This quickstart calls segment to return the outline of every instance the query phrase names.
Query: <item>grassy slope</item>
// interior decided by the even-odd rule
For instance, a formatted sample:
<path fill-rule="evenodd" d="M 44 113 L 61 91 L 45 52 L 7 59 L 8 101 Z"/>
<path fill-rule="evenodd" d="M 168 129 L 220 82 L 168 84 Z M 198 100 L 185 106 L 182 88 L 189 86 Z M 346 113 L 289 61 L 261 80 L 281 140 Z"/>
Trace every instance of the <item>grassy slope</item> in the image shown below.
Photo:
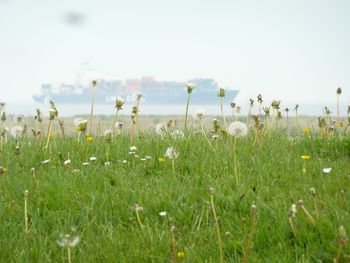
<path fill-rule="evenodd" d="M 331 262 L 337 253 L 338 226 L 342 225 L 350 232 L 349 207 L 350 197 L 350 146 L 349 137 L 324 139 L 313 136 L 309 138 L 297 137 L 292 143 L 283 132 L 276 132 L 263 138 L 263 150 L 254 145 L 254 134 L 238 141 L 237 145 L 240 185 L 236 188 L 233 176 L 232 148 L 229 138 L 221 138 L 213 143 L 212 151 L 201 134 L 193 135 L 188 139 L 175 140 L 168 138 L 161 141 L 158 136 L 148 134 L 135 143 L 139 159 L 148 154 L 153 158 L 145 162 L 136 160 L 133 166 L 129 153 L 129 139 L 126 135 L 115 139 L 111 146 L 111 164 L 105 167 L 107 145 L 103 139 L 96 139 L 90 144 L 85 143 L 78 145 L 76 139 L 55 139 L 50 153 L 46 154 L 35 146 L 35 141 L 28 139 L 21 142 L 21 155 L 15 158 L 13 154 L 13 141 L 7 144 L 0 156 L 0 166 L 9 167 L 9 172 L 0 177 L 0 262 L 63 262 L 66 258 L 66 251 L 57 245 L 58 235 L 70 232 L 73 225 L 82 240 L 73 249 L 73 262 L 171 262 L 171 234 L 169 230 L 172 225 L 176 226 L 176 251 L 184 251 L 186 256 L 178 261 L 189 262 L 218 262 L 219 254 L 217 248 L 214 220 L 210 209 L 208 187 L 215 188 L 215 203 L 220 222 L 225 258 L 229 262 L 241 262 L 243 250 L 247 241 L 248 233 L 244 233 L 242 221 L 243 216 L 248 219 L 247 232 L 251 225 L 250 208 L 254 202 L 258 209 L 258 224 L 253 246 L 248 258 L 248 262 Z M 291 204 L 302 198 L 309 212 L 314 212 L 310 187 L 316 188 L 321 220 L 315 226 L 311 225 L 299 208 L 296 218 L 297 238 L 293 238 L 288 219 L 288 212 Z M 161 165 L 158 160 L 169 146 L 175 146 L 181 154 L 175 164 L 176 173 L 172 173 L 170 160 Z M 24 235 L 23 191 L 29 189 L 30 235 Z M 136 202 L 144 208 L 140 215 L 145 228 L 141 230 L 131 206 Z M 299 159 L 301 154 L 308 154 L 312 159 L 306 162 L 307 174 L 302 174 L 303 161 Z M 73 161 L 69 166 L 61 165 L 59 153 Z M 91 156 L 96 156 L 98 160 L 87 166 L 81 165 Z M 334 167 L 328 175 L 322 173 L 323 167 Z M 168 213 L 164 220 L 157 214 L 164 210 Z M 33 166 L 36 170 L 35 181 L 30 171 Z M 39 163 L 46 159 L 52 159 L 46 166 Z M 343 251 L 349 254 L 349 243 Z M 128 164 L 121 163 L 125 159 L 129 160 Z"/>

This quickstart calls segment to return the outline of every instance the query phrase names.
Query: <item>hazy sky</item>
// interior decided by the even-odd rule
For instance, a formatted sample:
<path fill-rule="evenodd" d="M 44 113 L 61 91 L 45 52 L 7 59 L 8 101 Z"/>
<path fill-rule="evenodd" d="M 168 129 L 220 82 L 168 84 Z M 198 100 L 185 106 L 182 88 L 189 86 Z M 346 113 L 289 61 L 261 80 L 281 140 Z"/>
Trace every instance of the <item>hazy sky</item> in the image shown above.
<path fill-rule="evenodd" d="M 13 101 L 30 101 L 33 93 L 38 93 L 42 82 L 73 82 L 80 71 L 83 64 L 98 71 L 100 76 L 110 79 L 124 79 L 129 77 L 153 76 L 160 80 L 176 80 L 183 81 L 197 77 L 214 77 L 221 85 L 241 90 L 241 99 L 261 93 L 266 99 L 279 98 L 287 102 L 309 103 L 316 102 L 326 103 L 335 100 L 335 91 L 338 85 L 342 86 L 344 91 L 342 99 L 345 104 L 350 104 L 350 1 L 326 0 L 255 1 L 213 0 L 173 0 L 138 0 L 100 0 L 96 1 L 82 0 L 0 0 L 0 61 L 1 87 L 0 100 Z"/>

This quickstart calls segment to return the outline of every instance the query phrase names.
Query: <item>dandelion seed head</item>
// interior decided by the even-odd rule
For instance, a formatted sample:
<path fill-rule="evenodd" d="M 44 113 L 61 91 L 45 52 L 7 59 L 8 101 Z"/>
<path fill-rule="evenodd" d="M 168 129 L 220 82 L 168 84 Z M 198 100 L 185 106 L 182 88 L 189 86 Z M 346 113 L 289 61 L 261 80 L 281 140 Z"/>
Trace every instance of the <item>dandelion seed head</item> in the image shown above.
<path fill-rule="evenodd" d="M 237 137 L 243 137 L 247 135 L 248 131 L 248 129 L 245 123 L 244 123 L 237 121 L 238 122 L 233 122 L 228 126 L 227 131 L 229 135 Z"/>

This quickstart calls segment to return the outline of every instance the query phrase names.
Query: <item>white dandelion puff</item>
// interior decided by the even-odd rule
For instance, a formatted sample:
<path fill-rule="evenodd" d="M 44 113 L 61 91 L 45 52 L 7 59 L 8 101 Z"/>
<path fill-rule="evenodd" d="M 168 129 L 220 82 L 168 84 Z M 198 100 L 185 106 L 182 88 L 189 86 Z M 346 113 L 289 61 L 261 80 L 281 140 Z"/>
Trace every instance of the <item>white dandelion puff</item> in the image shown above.
<path fill-rule="evenodd" d="M 229 134 L 229 135 L 237 137 L 243 137 L 247 135 L 248 131 L 248 129 L 245 123 L 243 123 L 238 121 L 236 122 L 232 122 L 228 127 L 227 131 Z"/>

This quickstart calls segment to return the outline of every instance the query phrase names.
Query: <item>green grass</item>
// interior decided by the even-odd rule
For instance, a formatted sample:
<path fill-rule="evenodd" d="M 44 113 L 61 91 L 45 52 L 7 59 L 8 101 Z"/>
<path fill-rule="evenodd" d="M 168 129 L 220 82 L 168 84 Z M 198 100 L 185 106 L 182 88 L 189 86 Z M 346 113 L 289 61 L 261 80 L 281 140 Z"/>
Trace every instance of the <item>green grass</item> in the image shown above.
<path fill-rule="evenodd" d="M 214 218 L 210 206 L 209 186 L 215 189 L 214 200 L 219 220 L 225 262 L 241 262 L 251 226 L 250 208 L 253 203 L 257 206 L 257 227 L 252 248 L 248 257 L 248 262 L 332 262 L 338 251 L 338 226 L 343 225 L 350 234 L 350 160 L 350 143 L 349 136 L 321 138 L 316 133 L 309 137 L 295 135 L 291 141 L 283 130 L 279 130 L 262 136 L 262 150 L 254 144 L 254 135 L 251 131 L 246 138 L 237 139 L 238 169 L 240 184 L 236 186 L 233 174 L 232 139 L 224 136 L 213 142 L 213 150 L 200 133 L 176 140 L 169 138 L 163 139 L 149 132 L 135 142 L 138 157 L 133 162 L 129 153 L 130 139 L 127 135 L 116 137 L 110 146 L 110 165 L 105 166 L 108 145 L 103 138 L 96 138 L 90 143 L 81 141 L 79 145 L 76 138 L 54 138 L 50 150 L 45 152 L 42 145 L 36 145 L 35 139 L 25 138 L 20 142 L 20 156 L 14 156 L 15 141 L 11 139 L 0 154 L 0 166 L 9 168 L 8 172 L 0 175 L 0 262 L 67 262 L 66 250 L 56 244 L 61 234 L 72 233 L 71 226 L 76 228 L 75 234 L 79 235 L 80 241 L 72 250 L 72 262 L 172 262 L 170 226 L 175 225 L 176 251 L 183 251 L 186 255 L 177 262 L 219 262 L 219 256 Z M 320 220 L 312 226 L 299 208 L 295 219 L 296 239 L 291 231 L 288 214 L 291 205 L 302 198 L 306 207 L 315 219 L 312 195 L 308 192 L 311 187 L 316 188 Z M 160 164 L 159 159 L 171 145 L 181 153 L 175 164 L 175 173 L 172 172 L 171 160 Z M 29 192 L 28 206 L 30 235 L 24 234 L 24 192 L 27 188 Z M 136 203 L 143 207 L 140 216 L 144 229 L 139 228 L 135 212 L 130 207 Z M 312 157 L 306 163 L 307 174 L 302 174 L 303 162 L 300 158 L 303 153 Z M 350 247 L 347 242 L 341 255 L 341 261 L 350 253 Z M 98 159 L 86 166 L 81 165 L 93 155 Z M 323 167 L 333 167 L 331 174 L 322 174 Z M 67 166 L 63 165 L 60 156 L 73 162 Z M 244 233 L 242 218 L 247 218 L 247 232 Z M 161 211 L 167 211 L 165 219 L 158 216 Z M 146 155 L 152 156 L 150 160 L 140 161 Z M 40 164 L 45 159 L 52 160 L 47 164 Z M 35 179 L 31 172 L 31 167 L 35 168 Z"/>

